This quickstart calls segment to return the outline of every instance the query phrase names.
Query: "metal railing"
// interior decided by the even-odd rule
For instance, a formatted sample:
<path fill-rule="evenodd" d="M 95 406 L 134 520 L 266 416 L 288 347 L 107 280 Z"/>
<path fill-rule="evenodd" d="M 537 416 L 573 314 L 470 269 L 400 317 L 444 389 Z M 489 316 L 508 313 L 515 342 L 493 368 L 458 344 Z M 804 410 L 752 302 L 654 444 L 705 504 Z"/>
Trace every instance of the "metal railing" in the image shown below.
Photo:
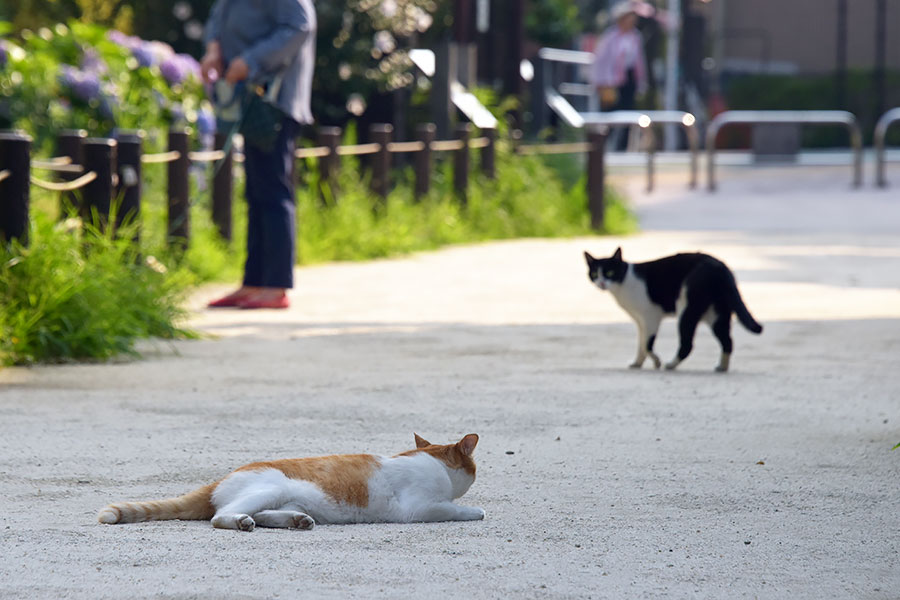
<path fill-rule="evenodd" d="M 690 155 L 690 174 L 689 188 L 694 189 L 697 184 L 700 144 L 700 138 L 696 126 L 696 118 L 693 114 L 682 111 L 652 110 L 648 111 L 626 111 L 594 112 L 580 113 L 584 123 L 590 125 L 611 123 L 621 125 L 621 121 L 632 120 L 637 114 L 638 125 L 647 129 L 649 135 L 648 156 L 648 171 L 647 192 L 653 191 L 654 156 L 656 151 L 656 137 L 651 128 L 654 125 L 680 125 L 684 130 L 688 143 Z"/>
<path fill-rule="evenodd" d="M 895 122 L 900 121 L 900 106 L 889 110 L 880 117 L 875 127 L 873 139 L 876 153 L 876 185 L 880 187 L 887 187 L 887 183 L 885 175 L 885 140 L 888 128 Z"/>
<path fill-rule="evenodd" d="M 715 169 L 716 136 L 723 127 L 734 124 L 756 124 L 843 125 L 848 129 L 854 154 L 854 173 L 853 186 L 860 187 L 862 180 L 862 134 L 856 118 L 852 113 L 845 111 L 738 111 L 724 111 L 710 121 L 706 133 L 707 175 L 707 189 L 712 192 L 716 190 Z"/>

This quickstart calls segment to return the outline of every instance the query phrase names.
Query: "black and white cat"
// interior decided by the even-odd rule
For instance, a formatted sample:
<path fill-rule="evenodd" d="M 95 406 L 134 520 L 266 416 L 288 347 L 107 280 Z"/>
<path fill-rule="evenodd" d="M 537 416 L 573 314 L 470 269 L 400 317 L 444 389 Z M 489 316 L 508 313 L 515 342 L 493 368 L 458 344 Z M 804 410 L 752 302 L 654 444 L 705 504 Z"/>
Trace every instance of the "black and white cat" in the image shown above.
<path fill-rule="evenodd" d="M 741 297 L 733 274 L 723 262 L 711 256 L 700 253 L 682 253 L 643 263 L 628 263 L 622 260 L 621 247 L 609 258 L 598 259 L 585 252 L 590 280 L 601 289 L 609 290 L 619 304 L 636 322 L 638 329 L 638 352 L 630 368 L 641 368 L 648 355 L 658 369 L 662 363 L 652 349 L 661 320 L 666 316 L 677 315 L 680 343 L 676 357 L 664 366 L 668 369 L 673 369 L 690 354 L 697 325 L 702 320 L 709 324 L 722 347 L 721 359 L 715 371 L 724 372 L 728 370 L 733 345 L 730 333 L 732 313 L 736 314 L 742 325 L 755 334 L 762 333 L 762 327 L 750 314 Z"/>

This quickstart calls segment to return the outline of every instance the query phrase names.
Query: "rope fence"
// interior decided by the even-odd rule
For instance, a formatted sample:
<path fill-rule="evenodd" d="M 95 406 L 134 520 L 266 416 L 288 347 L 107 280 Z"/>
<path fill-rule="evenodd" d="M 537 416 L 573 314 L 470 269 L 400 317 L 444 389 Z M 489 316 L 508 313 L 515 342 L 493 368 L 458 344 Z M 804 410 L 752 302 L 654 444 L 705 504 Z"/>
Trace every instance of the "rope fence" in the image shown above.
<path fill-rule="evenodd" d="M 46 190 L 58 192 L 67 192 L 76 190 L 83 187 L 97 179 L 97 172 L 91 171 L 70 182 L 52 182 L 39 179 L 34 176 L 30 176 L 30 183 Z"/>
<path fill-rule="evenodd" d="M 173 130 L 168 133 L 168 151 L 143 154 L 143 133 L 122 134 L 115 139 L 89 138 L 85 132 L 62 132 L 58 138 L 58 146 L 64 155 L 47 158 L 30 158 L 31 139 L 22 134 L 0 132 L 0 196 L 25 208 L 17 214 L 26 214 L 24 222 L 3 222 L 4 216 L 0 213 L 0 238 L 21 237 L 26 233 L 29 186 L 63 194 L 82 216 L 99 215 L 103 224 L 107 222 L 112 204 L 118 201 L 117 220 L 124 214 L 135 220 L 140 214 L 142 165 L 167 164 L 168 236 L 172 243 L 186 248 L 190 234 L 191 189 L 190 184 L 191 165 L 215 163 L 215 168 L 206 170 L 210 177 L 212 219 L 222 237 L 231 240 L 234 183 L 233 164 L 244 162 L 244 153 L 232 149 L 226 135 L 216 134 L 214 149 L 192 151 L 188 131 Z M 414 192 L 416 199 L 428 194 L 433 176 L 433 153 L 448 153 L 453 175 L 453 187 L 460 202 L 465 204 L 470 177 L 470 161 L 476 149 L 482 175 L 490 180 L 495 177 L 496 130 L 483 128 L 479 137 L 471 137 L 472 125 L 460 123 L 452 133 L 452 139 L 436 140 L 436 125 L 426 123 L 415 127 L 415 140 L 393 141 L 393 127 L 384 123 L 371 126 L 366 144 L 340 145 L 342 130 L 334 127 L 319 128 L 316 146 L 296 148 L 295 159 L 317 159 L 321 193 L 331 201 L 341 201 L 337 179 L 343 157 L 367 157 L 363 167 L 371 173 L 370 188 L 378 198 L 385 198 L 391 189 L 391 170 L 394 159 L 407 154 L 415 175 Z M 602 143 L 519 145 L 520 132 L 512 131 L 509 142 L 518 154 L 544 154 L 570 152 L 602 153 Z M 595 226 L 602 226 L 602 172 L 589 177 L 589 204 Z M 51 181 L 31 175 L 31 169 L 56 173 L 64 181 Z"/>

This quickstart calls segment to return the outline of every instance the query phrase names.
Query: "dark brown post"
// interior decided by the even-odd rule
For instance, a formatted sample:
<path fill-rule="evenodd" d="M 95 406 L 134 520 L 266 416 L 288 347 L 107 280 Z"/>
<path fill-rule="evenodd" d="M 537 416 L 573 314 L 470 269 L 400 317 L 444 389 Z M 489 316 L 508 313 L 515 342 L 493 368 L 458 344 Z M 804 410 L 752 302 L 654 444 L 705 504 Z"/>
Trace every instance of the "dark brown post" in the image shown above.
<path fill-rule="evenodd" d="M 24 246 L 28 241 L 30 190 L 30 153 L 32 140 L 28 135 L 17 132 L 2 132 L 0 136 L 0 172 L 9 171 L 0 182 L 0 239 L 5 243 L 17 238 Z"/>
<path fill-rule="evenodd" d="M 340 157 L 337 153 L 337 149 L 340 143 L 341 135 L 341 129 L 338 127 L 318 127 L 317 138 L 317 145 L 326 147 L 330 149 L 330 153 L 326 156 L 319 158 L 320 187 L 324 193 L 324 186 L 328 185 L 332 194 L 336 191 L 337 185 L 337 176 L 340 166 Z"/>
<path fill-rule="evenodd" d="M 190 232 L 189 175 L 190 160 L 188 154 L 190 129 L 170 130 L 168 135 L 169 151 L 179 151 L 179 158 L 168 163 L 168 235 L 170 242 L 179 245 L 182 250 L 186 248 Z"/>
<path fill-rule="evenodd" d="M 471 130 L 471 125 L 468 123 L 460 123 L 456 125 L 455 134 L 455 139 L 461 140 L 463 144 L 462 148 L 454 152 L 454 189 L 458 193 L 463 204 L 467 201 L 466 191 L 467 193 L 469 170 L 469 147 L 468 143 Z"/>
<path fill-rule="evenodd" d="M 605 169 L 604 158 L 605 144 L 608 131 L 608 127 L 602 126 L 588 130 L 587 140 L 591 147 L 588 153 L 587 162 L 587 185 L 588 207 L 590 213 L 592 229 L 602 230 L 604 225 L 604 209 Z"/>
<path fill-rule="evenodd" d="M 79 129 L 62 131 L 57 137 L 57 144 L 56 155 L 70 158 L 73 165 L 84 165 L 83 143 L 87 136 L 87 131 Z M 65 219 L 71 210 L 79 211 L 79 192 L 73 191 L 60 194 L 60 219 Z M 65 181 L 71 181 L 79 177 L 84 171 L 80 173 L 60 173 L 61 178 Z"/>
<path fill-rule="evenodd" d="M 390 178 L 391 156 L 388 145 L 391 141 L 393 126 L 390 124 L 372 124 L 370 127 L 370 138 L 371 142 L 380 144 L 381 146 L 378 152 L 372 156 L 372 171 L 371 188 L 374 193 L 383 199 L 387 197 L 390 187 Z"/>
<path fill-rule="evenodd" d="M 81 218 L 84 225 L 93 225 L 104 231 L 108 222 L 112 200 L 115 192 L 115 172 L 117 160 L 117 143 L 115 139 L 101 138 L 86 138 L 83 143 L 85 172 L 95 172 L 97 177 L 83 188 L 83 200 L 80 211 Z"/>
<path fill-rule="evenodd" d="M 431 143 L 435 140 L 436 132 L 436 125 L 432 123 L 417 124 L 416 131 L 416 139 L 422 142 L 424 146 L 422 150 L 416 153 L 414 165 L 415 175 L 415 184 L 414 193 L 416 199 L 420 199 L 429 193 L 432 167 L 432 156 Z"/>
<path fill-rule="evenodd" d="M 482 172 L 488 179 L 496 179 L 495 162 L 495 144 L 497 133 L 496 128 L 482 128 L 482 136 L 487 138 L 487 145 L 481 149 L 481 168 Z"/>
<path fill-rule="evenodd" d="M 118 153 L 118 184 L 116 196 L 122 200 L 116 211 L 116 228 L 126 225 L 135 224 L 133 240 L 138 243 L 140 236 L 140 223 L 142 184 L 142 173 L 141 164 L 142 146 L 144 135 L 143 131 L 122 132 L 117 135 Z"/>
<path fill-rule="evenodd" d="M 212 220 L 222 238 L 229 242 L 232 240 L 232 216 L 233 194 L 233 150 L 229 149 L 224 158 L 215 162 L 212 184 Z M 215 134 L 215 150 L 224 150 L 229 136 L 225 133 L 220 133 Z"/>

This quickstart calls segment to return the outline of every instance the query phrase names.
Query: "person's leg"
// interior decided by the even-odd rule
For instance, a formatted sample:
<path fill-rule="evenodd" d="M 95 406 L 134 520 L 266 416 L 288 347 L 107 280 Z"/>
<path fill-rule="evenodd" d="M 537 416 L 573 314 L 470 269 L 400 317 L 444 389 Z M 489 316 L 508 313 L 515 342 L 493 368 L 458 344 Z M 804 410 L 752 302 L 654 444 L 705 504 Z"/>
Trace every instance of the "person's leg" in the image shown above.
<path fill-rule="evenodd" d="M 245 149 L 245 167 L 248 171 L 247 177 L 248 221 L 248 253 L 245 271 L 244 286 L 256 289 L 241 306 L 245 308 L 287 307 L 285 291 L 293 286 L 293 270 L 295 254 L 296 218 L 293 172 L 295 145 L 295 138 L 300 126 L 287 117 L 273 151 L 269 152 L 250 146 Z"/>

